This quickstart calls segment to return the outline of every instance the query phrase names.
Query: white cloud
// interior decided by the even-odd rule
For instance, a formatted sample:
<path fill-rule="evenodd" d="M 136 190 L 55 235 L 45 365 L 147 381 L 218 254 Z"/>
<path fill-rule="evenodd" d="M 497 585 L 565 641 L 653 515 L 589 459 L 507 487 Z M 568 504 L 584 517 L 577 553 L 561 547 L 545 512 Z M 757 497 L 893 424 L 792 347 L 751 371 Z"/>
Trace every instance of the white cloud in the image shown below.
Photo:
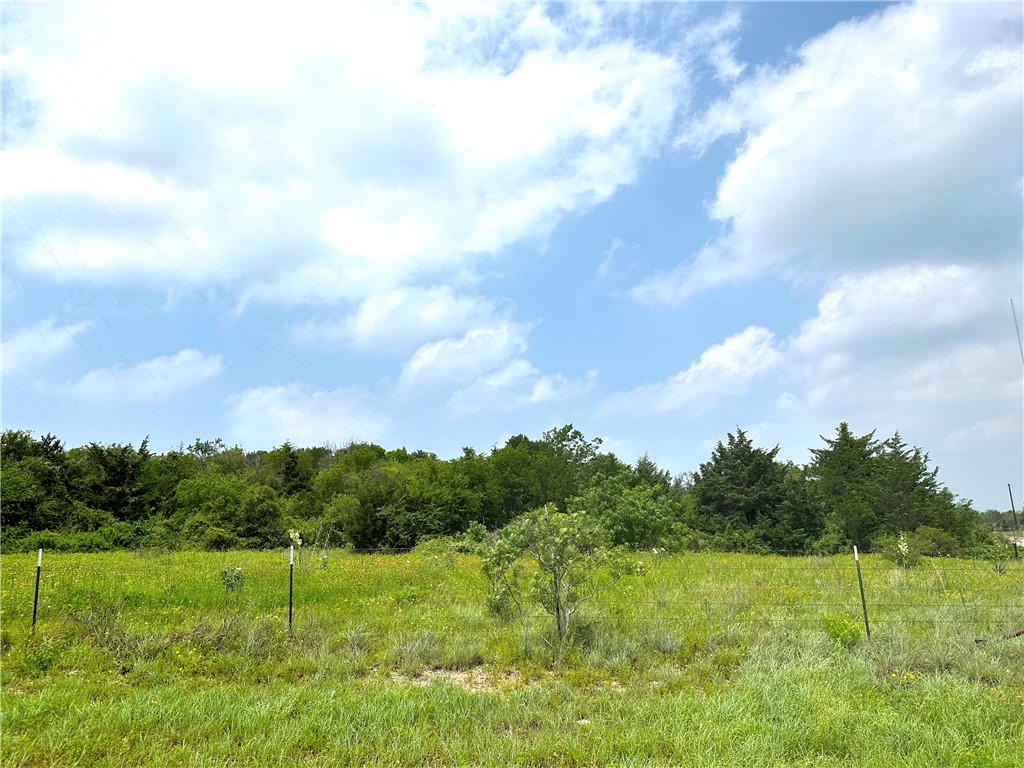
<path fill-rule="evenodd" d="M 858 435 L 875 429 L 881 439 L 899 430 L 907 441 L 923 447 L 941 469 L 940 478 L 955 492 L 993 504 L 1024 463 L 1024 379 L 1006 294 L 1007 287 L 1021 284 L 1020 265 L 896 265 L 879 271 L 842 276 L 827 286 L 815 313 L 789 335 L 775 339 L 766 329 L 747 329 L 749 347 L 734 337 L 705 351 L 698 362 L 665 381 L 614 395 L 599 410 L 621 435 L 630 431 L 638 414 L 689 421 L 693 440 L 711 445 L 739 424 L 763 445 L 781 444 L 781 458 L 803 463 L 810 459 L 808 449 L 822 446 L 819 435 L 831 436 L 840 421 L 847 421 Z M 633 442 L 647 449 L 649 432 L 662 442 L 662 453 L 689 453 L 679 468 L 695 468 L 708 451 L 676 448 L 645 420 L 639 420 L 641 437 Z M 722 397 L 728 397 L 728 408 L 706 409 Z M 747 349 L 760 349 L 763 354 L 750 354 Z"/>
<path fill-rule="evenodd" d="M 402 352 L 427 340 L 462 332 L 476 325 L 497 319 L 505 314 L 491 301 L 477 295 L 458 295 L 449 286 L 436 286 L 427 288 L 405 287 L 367 297 L 355 312 L 338 322 L 322 322 L 310 321 L 291 327 L 293 338 L 306 343 L 341 341 L 363 351 L 386 353 Z"/>
<path fill-rule="evenodd" d="M 1011 409 L 1022 391 L 1018 357 L 1013 359 L 1015 341 L 1000 299 L 1011 273 L 959 266 L 897 267 L 875 274 L 841 279 L 819 302 L 817 315 L 804 323 L 786 346 L 784 382 L 796 391 L 795 401 L 828 402 L 831 408 L 887 413 L 947 425 L 977 418 L 984 419 L 986 411 Z"/>
<path fill-rule="evenodd" d="M 772 269 L 794 279 L 815 264 L 828 272 L 871 269 L 896 262 L 978 263 L 1019 258 L 1022 226 L 1021 184 L 1023 103 L 1021 8 L 1012 4 L 925 3 L 892 6 L 866 19 L 843 23 L 800 48 L 796 65 L 784 70 L 763 69 L 738 84 L 727 98 L 713 105 L 681 135 L 680 144 L 700 151 L 722 136 L 739 134 L 743 144 L 722 177 L 708 212 L 725 227 L 725 235 L 668 274 L 653 275 L 634 289 L 634 297 L 646 302 L 676 303 L 703 289 L 738 280 L 749 280 Z M 785 274 L 792 263 L 800 269 Z"/>
<path fill-rule="evenodd" d="M 909 442 L 923 446 L 942 469 L 941 479 L 954 490 L 991 488 L 1017 475 L 1024 457 L 1024 381 L 1005 297 L 1005 285 L 1021 279 L 1016 269 L 941 266 L 895 267 L 877 274 L 842 278 L 820 300 L 817 315 L 805 322 L 785 345 L 776 384 L 781 390 L 768 410 L 762 429 L 785 447 L 791 459 L 806 461 L 801 449 L 819 445 L 818 434 L 830 435 L 839 422 L 846 419 L 857 432 L 877 429 L 881 438 L 899 430 Z"/>
<path fill-rule="evenodd" d="M 94 402 L 126 401 L 155 402 L 169 398 L 221 373 L 223 369 L 223 360 L 220 354 L 208 355 L 194 349 L 185 349 L 172 356 L 162 356 L 130 366 L 116 365 L 109 368 L 95 369 L 67 387 L 68 394 L 80 400 Z"/>
<path fill-rule="evenodd" d="M 482 412 L 517 410 L 535 404 L 565 400 L 581 396 L 591 389 L 597 377 L 596 371 L 589 371 L 582 380 L 571 380 L 559 374 L 541 376 L 537 369 L 523 359 L 514 359 L 500 369 L 479 377 L 470 384 L 457 390 L 448 401 L 448 409 L 456 415 L 467 416 Z"/>
<path fill-rule="evenodd" d="M 634 245 L 628 245 L 619 238 L 615 238 L 606 250 L 596 272 L 597 277 L 602 280 L 620 282 L 624 280 L 636 269 L 638 248 Z"/>
<path fill-rule="evenodd" d="M 454 389 L 446 404 L 448 412 L 457 417 L 487 412 L 510 411 L 541 403 L 565 400 L 580 396 L 590 390 L 596 378 L 596 371 L 589 371 L 582 380 L 572 380 L 558 373 L 544 375 L 528 361 L 518 356 L 526 351 L 530 324 L 505 321 L 493 325 L 473 328 L 459 338 L 448 338 L 421 346 L 403 366 L 397 390 L 401 396 L 421 395 L 432 390 Z"/>
<path fill-rule="evenodd" d="M 268 386 L 248 389 L 229 398 L 226 426 L 229 439 L 251 447 L 272 447 L 288 441 L 301 445 L 313 445 L 326 443 L 343 444 L 350 440 L 382 442 L 392 429 L 391 420 L 377 412 L 366 394 L 355 388 L 310 391 L 297 384 L 283 386 Z"/>
<path fill-rule="evenodd" d="M 31 326 L 17 329 L 4 337 L 0 350 L 3 372 L 9 376 L 16 377 L 28 372 L 34 372 L 38 375 L 41 367 L 64 352 L 76 343 L 75 337 L 92 327 L 92 321 L 83 321 L 68 325 L 60 326 L 55 319 L 48 319 Z"/>
<path fill-rule="evenodd" d="M 994 299 L 1002 294 L 1002 284 L 1013 275 L 974 266 L 939 265 L 935 266 L 899 266 L 864 275 L 844 277 L 836 282 L 819 301 L 817 315 L 804 322 L 788 346 L 788 363 L 809 380 L 826 381 L 835 376 L 858 371 L 869 365 L 880 375 L 884 368 L 895 372 L 909 364 L 952 353 L 957 354 L 965 346 L 986 346 L 985 337 L 998 338 L 1003 313 L 995 311 Z"/>
<path fill-rule="evenodd" d="M 240 13 L 232 3 L 205 10 L 202 25 L 166 4 L 23 5 L 5 26 L 5 66 L 15 114 L 0 162 L 5 191 L 15 205 L 32 206 L 40 231 L 30 233 L 13 220 L 5 237 L 5 258 L 55 278 L 84 270 L 92 282 L 217 285 L 224 277 L 244 299 L 303 304 L 361 300 L 416 281 L 447 276 L 518 240 L 545 237 L 564 215 L 588 209 L 635 180 L 642 164 L 669 140 L 686 91 L 685 71 L 672 56 L 646 50 L 620 26 L 621 8 L 573 7 L 555 18 L 536 5 L 301 5 L 279 14 Z"/>
<path fill-rule="evenodd" d="M 697 50 L 705 52 L 717 79 L 727 82 L 735 80 L 747 69 L 745 64 L 735 59 L 736 35 L 742 23 L 741 14 L 734 8 L 717 17 L 713 17 L 697 25 L 687 33 L 688 44 Z"/>
<path fill-rule="evenodd" d="M 529 325 L 521 323 L 504 322 L 493 326 L 471 329 L 460 338 L 448 338 L 421 346 L 404 365 L 400 376 L 399 385 L 401 390 L 408 393 L 450 384 L 464 384 L 501 366 L 513 356 L 526 350 Z"/>
<path fill-rule="evenodd" d="M 663 382 L 643 386 L 613 395 L 602 404 L 601 410 L 607 413 L 653 414 L 675 412 L 688 416 L 698 416 L 713 408 L 722 398 L 740 395 L 746 392 L 754 380 L 767 374 L 776 367 L 780 357 L 779 347 L 772 332 L 762 327 L 751 326 L 704 351 L 698 361 Z"/>

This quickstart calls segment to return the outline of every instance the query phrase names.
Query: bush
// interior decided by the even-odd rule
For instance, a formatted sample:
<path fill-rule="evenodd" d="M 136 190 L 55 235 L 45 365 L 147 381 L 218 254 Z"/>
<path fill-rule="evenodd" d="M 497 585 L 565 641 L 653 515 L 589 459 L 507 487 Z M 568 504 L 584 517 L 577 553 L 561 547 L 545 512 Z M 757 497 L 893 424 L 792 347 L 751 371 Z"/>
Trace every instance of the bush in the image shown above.
<path fill-rule="evenodd" d="M 478 522 L 471 521 L 465 531 L 458 535 L 455 540 L 457 551 L 464 554 L 478 554 L 488 535 L 488 532 L 485 526 Z"/>
<path fill-rule="evenodd" d="M 34 551 L 41 548 L 47 551 L 62 552 L 93 552 L 111 550 L 114 545 L 113 536 L 110 528 L 104 528 L 97 531 L 83 532 L 75 532 L 44 530 L 29 535 L 20 540 L 12 547 L 12 551 Z"/>
<path fill-rule="evenodd" d="M 863 633 L 860 624 L 847 616 L 839 614 L 821 614 L 820 619 L 823 631 L 833 640 L 837 642 L 845 648 L 850 649 L 859 641 Z"/>
<path fill-rule="evenodd" d="M 220 576 L 221 581 L 227 593 L 239 591 L 243 588 L 245 580 L 245 574 L 239 566 L 234 568 L 226 568 L 221 571 Z"/>
<path fill-rule="evenodd" d="M 412 552 L 437 565 L 446 570 L 454 570 L 456 563 L 456 554 L 459 550 L 455 539 L 445 536 L 421 539 Z"/>
<path fill-rule="evenodd" d="M 559 646 L 568 634 L 571 622 L 581 607 L 598 593 L 608 588 L 625 576 L 642 572 L 642 564 L 632 561 L 625 549 L 609 546 L 607 532 L 595 521 L 582 512 L 560 513 L 550 504 L 522 516 L 492 536 L 482 550 L 482 569 L 489 586 L 487 606 L 498 615 L 522 613 L 527 603 L 538 603 L 554 618 Z"/>
<path fill-rule="evenodd" d="M 239 548 L 241 543 L 240 538 L 231 532 L 216 526 L 211 526 L 202 532 L 200 539 L 201 546 L 205 549 L 221 551 Z"/>
<path fill-rule="evenodd" d="M 881 550 L 882 556 L 906 569 L 918 565 L 921 559 L 921 553 L 912 537 L 908 537 L 904 532 L 897 537 L 890 536 L 879 539 L 877 543 Z"/>
<path fill-rule="evenodd" d="M 949 532 L 929 526 L 922 525 L 918 527 L 910 537 L 911 546 L 922 554 L 932 556 L 954 556 L 959 554 L 961 549 L 960 542 Z"/>

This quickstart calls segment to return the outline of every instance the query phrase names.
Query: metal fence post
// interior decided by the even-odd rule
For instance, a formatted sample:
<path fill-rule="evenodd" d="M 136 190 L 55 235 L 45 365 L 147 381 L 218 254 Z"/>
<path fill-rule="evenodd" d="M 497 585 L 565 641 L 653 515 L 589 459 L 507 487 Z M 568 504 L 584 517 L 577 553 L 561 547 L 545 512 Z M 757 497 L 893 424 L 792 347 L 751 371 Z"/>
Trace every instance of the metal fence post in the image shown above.
<path fill-rule="evenodd" d="M 864 588 L 857 546 L 853 547 L 858 579 L 863 613 L 866 631 L 866 637 L 870 641 L 871 635 Z"/>
<path fill-rule="evenodd" d="M 31 632 L 34 632 L 36 624 L 37 616 L 39 594 L 41 570 L 42 548 L 38 550 L 37 568 L 35 584 L 35 588 L 33 610 Z"/>

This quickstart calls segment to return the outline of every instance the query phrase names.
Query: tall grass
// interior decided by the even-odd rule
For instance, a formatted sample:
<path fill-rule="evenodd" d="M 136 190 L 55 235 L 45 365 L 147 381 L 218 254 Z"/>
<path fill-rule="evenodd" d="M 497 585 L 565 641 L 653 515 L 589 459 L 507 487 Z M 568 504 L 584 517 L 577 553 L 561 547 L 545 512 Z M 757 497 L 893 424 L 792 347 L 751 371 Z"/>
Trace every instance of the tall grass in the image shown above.
<path fill-rule="evenodd" d="M 30 633 L 35 557 L 5 554 L 0 563 L 0 678 L 3 712 L 0 728 L 2 765 L 696 765 L 1011 766 L 1024 764 L 1024 639 L 1007 637 L 1024 625 L 1024 570 L 1015 562 L 999 571 L 987 563 L 940 559 L 905 570 L 872 556 L 862 560 L 873 638 L 865 638 L 855 572 L 850 558 L 795 558 L 706 554 L 647 556 L 647 576 L 625 580 L 587 607 L 565 654 L 555 654 L 553 621 L 540 610 L 513 624 L 488 615 L 476 558 L 441 554 L 357 555 L 338 552 L 296 568 L 294 625 L 289 632 L 287 553 L 215 553 L 56 555 L 44 557 L 38 628 Z M 241 590 L 226 591 L 219 573 L 238 567 L 246 575 Z"/>

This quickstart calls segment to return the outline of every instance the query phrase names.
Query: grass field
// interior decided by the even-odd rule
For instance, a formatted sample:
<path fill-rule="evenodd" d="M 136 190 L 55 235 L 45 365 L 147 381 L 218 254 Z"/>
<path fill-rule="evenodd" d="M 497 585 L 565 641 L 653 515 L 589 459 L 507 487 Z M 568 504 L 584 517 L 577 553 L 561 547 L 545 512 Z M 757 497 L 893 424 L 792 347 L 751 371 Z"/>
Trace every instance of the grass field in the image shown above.
<path fill-rule="evenodd" d="M 301 554 L 295 567 L 293 627 L 288 629 L 288 553 L 277 552 L 46 555 L 43 562 L 37 628 L 31 631 L 36 556 L 2 556 L 2 711 L 0 747 L 3 766 L 68 765 L 365 765 L 1008 766 L 1024 765 L 1024 637 L 1007 637 L 1024 626 L 1024 566 L 936 558 L 906 571 L 872 555 L 862 559 L 872 638 L 866 639 L 853 558 L 795 558 L 714 554 L 646 555 L 647 575 L 625 579 L 585 608 L 569 648 L 556 663 L 551 619 L 539 611 L 522 621 L 505 622 L 488 614 L 475 557 L 428 550 L 401 555 Z M 241 587 L 226 590 L 223 573 Z"/>

